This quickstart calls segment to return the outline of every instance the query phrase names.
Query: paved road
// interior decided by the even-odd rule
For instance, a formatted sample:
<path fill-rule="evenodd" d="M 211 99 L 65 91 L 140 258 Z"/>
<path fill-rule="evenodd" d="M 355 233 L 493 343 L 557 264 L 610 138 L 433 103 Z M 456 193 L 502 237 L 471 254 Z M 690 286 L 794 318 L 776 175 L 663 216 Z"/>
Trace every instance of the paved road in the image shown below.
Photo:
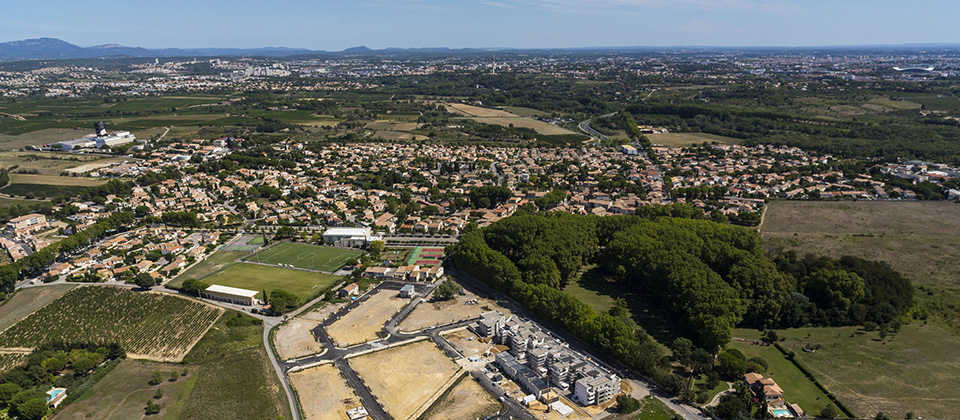
<path fill-rule="evenodd" d="M 601 133 L 597 131 L 590 126 L 591 119 L 587 119 L 579 124 L 578 127 L 580 130 L 593 137 L 596 138 L 598 143 L 601 140 L 608 140 L 609 138 Z M 614 112 L 602 115 L 601 118 L 610 117 L 618 113 Z"/>

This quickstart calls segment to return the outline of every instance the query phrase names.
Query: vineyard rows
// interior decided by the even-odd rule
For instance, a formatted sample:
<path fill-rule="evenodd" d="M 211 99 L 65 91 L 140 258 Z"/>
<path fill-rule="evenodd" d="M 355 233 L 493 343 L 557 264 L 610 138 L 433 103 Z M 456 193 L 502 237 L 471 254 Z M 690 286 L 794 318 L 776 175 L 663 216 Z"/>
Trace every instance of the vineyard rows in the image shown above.
<path fill-rule="evenodd" d="M 219 308 L 211 307 L 188 299 L 156 293 L 146 293 L 111 287 L 81 287 L 71 291 L 0 333 L 0 342 L 5 347 L 34 347 L 48 340 L 61 339 L 68 341 L 99 341 L 119 343 L 131 357 L 138 357 L 164 361 L 180 361 L 222 312 Z"/>

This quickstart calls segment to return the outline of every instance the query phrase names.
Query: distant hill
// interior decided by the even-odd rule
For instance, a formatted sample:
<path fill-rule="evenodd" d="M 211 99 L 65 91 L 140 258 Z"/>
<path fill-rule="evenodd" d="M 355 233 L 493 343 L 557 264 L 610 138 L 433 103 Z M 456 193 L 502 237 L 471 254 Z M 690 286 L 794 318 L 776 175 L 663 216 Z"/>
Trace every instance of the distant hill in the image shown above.
<path fill-rule="evenodd" d="M 138 47 L 129 47 L 117 44 L 109 44 L 90 47 L 82 47 L 54 38 L 39 38 L 0 43 L 0 59 L 55 59 L 92 58 L 114 56 L 145 57 L 198 56 L 285 56 L 303 54 L 323 53 L 323 51 L 315 51 L 307 49 L 278 47 L 270 47 L 245 49 L 233 48 L 210 48 L 188 49 L 173 48 L 161 49 L 149 49 Z"/>

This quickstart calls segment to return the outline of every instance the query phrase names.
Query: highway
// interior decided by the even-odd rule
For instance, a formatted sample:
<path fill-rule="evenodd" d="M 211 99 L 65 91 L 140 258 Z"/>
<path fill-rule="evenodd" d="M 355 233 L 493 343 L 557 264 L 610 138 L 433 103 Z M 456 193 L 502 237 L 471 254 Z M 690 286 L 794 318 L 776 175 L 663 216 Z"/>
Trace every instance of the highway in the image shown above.
<path fill-rule="evenodd" d="M 609 138 L 601 133 L 592 128 L 590 125 L 592 119 L 588 119 L 582 122 L 577 126 L 580 130 L 596 139 L 598 143 L 602 140 L 608 140 Z M 612 113 L 605 114 L 599 117 L 601 118 L 610 117 L 617 114 L 617 111 Z"/>

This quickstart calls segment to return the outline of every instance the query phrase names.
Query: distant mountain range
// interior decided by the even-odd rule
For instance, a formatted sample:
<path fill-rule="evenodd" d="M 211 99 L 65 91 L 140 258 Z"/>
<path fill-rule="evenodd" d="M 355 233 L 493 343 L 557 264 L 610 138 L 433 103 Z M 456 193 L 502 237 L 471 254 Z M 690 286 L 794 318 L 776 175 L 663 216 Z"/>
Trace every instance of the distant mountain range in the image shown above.
<path fill-rule="evenodd" d="M 480 53 L 486 51 L 641 51 L 676 49 L 833 49 L 882 49 L 915 50 L 924 48 L 957 49 L 960 44 L 921 44 L 813 47 L 720 47 L 698 46 L 656 47 L 618 47 L 526 49 L 510 48 L 389 48 L 376 50 L 361 46 L 338 51 L 313 50 L 301 48 L 274 47 L 254 48 L 208 48 L 186 49 L 176 48 L 150 49 L 138 47 L 129 47 L 117 44 L 108 44 L 90 47 L 81 47 L 56 38 L 38 38 L 0 43 L 0 60 L 61 59 L 93 58 L 122 56 L 131 57 L 152 57 L 229 56 L 263 56 L 276 57 L 323 54 L 336 55 L 366 55 L 416 53 L 422 54 L 453 53 Z"/>

